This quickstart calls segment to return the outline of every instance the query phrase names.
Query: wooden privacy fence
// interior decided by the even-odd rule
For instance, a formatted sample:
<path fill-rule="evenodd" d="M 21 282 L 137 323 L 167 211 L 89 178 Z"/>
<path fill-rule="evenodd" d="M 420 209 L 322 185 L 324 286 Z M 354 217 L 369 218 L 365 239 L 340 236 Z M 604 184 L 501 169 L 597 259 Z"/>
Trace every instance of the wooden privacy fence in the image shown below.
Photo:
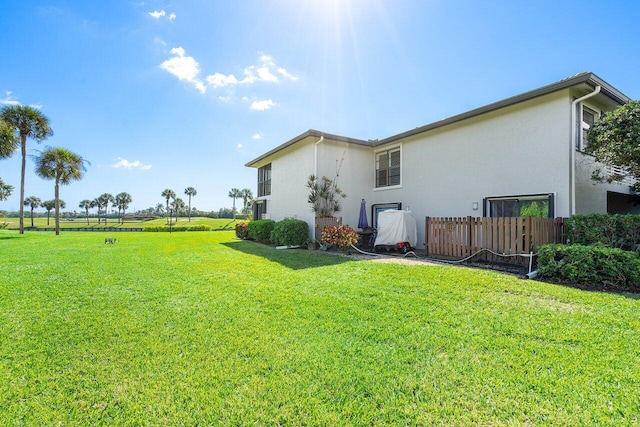
<path fill-rule="evenodd" d="M 314 235 L 316 239 L 320 240 L 322 232 L 326 227 L 331 226 L 342 225 L 342 217 L 316 217 L 315 220 L 315 235 Z"/>
<path fill-rule="evenodd" d="M 534 253 L 540 245 L 551 243 L 565 243 L 565 218 L 556 218 L 510 217 L 500 218 L 480 217 L 444 218 L 426 217 L 425 251 L 428 256 L 435 256 L 453 258 L 464 258 L 475 254 L 485 249 L 503 255 L 513 255 Z M 478 255 L 481 259 L 498 262 L 505 262 L 519 264 L 529 263 L 529 258 L 516 256 L 504 258 L 485 251 Z"/>

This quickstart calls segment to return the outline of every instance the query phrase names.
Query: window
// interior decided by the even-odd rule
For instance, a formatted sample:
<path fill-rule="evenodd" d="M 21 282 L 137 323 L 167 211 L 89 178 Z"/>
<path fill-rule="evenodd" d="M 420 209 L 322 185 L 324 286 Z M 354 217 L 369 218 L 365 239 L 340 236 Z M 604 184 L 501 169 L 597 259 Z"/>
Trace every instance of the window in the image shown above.
<path fill-rule="evenodd" d="M 394 203 L 373 204 L 371 207 L 372 213 L 372 227 L 377 229 L 378 223 L 378 217 L 380 212 L 387 210 L 402 210 L 402 202 L 396 202 Z"/>
<path fill-rule="evenodd" d="M 490 197 L 485 199 L 484 208 L 484 216 L 495 217 L 554 217 L 554 194 L 542 194 L 540 195 L 526 195 L 518 196 Z"/>
<path fill-rule="evenodd" d="M 401 184 L 401 163 L 400 146 L 392 149 L 376 153 L 376 180 L 375 187 L 379 188 L 383 187 L 396 186 Z"/>
<path fill-rule="evenodd" d="M 584 149 L 588 144 L 587 132 L 593 125 L 597 117 L 597 113 L 594 111 L 586 107 L 583 107 L 582 116 L 582 149 Z"/>
<path fill-rule="evenodd" d="M 271 195 L 271 163 L 258 169 L 258 197 L 262 196 Z"/>

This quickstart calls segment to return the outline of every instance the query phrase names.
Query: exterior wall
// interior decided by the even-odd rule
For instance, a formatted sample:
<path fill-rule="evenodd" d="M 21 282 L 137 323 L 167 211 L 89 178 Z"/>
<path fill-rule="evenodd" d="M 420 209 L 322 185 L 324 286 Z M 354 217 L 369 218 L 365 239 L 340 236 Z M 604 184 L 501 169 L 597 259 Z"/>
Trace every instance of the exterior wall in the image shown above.
<path fill-rule="evenodd" d="M 617 182 L 613 183 L 600 183 L 596 182 L 591 179 L 592 173 L 600 167 L 599 164 L 594 161 L 592 156 L 580 152 L 576 152 L 576 214 L 604 213 L 608 213 L 608 200 L 607 193 L 610 192 L 629 195 L 634 194 L 630 189 L 629 185 Z M 622 211 L 622 206 L 617 207 L 610 207 L 615 211 Z M 638 211 L 631 208 L 628 213 L 634 213 Z"/>
<path fill-rule="evenodd" d="M 271 195 L 258 198 L 267 200 L 267 217 L 276 221 L 289 217 L 300 219 L 313 223 L 313 217 L 306 202 L 307 198 L 307 192 L 305 186 L 308 176 L 313 173 L 314 141 L 310 139 L 309 141 L 303 141 L 276 154 L 270 158 L 271 168 Z M 263 163 L 268 164 L 269 160 Z"/>
<path fill-rule="evenodd" d="M 372 185 L 374 174 L 373 166 L 367 167 L 373 164 L 373 152 L 371 148 L 348 143 L 325 140 L 318 147 L 318 175 L 334 179 L 339 168 L 339 174 L 336 185 L 348 196 L 341 201 L 342 210 L 335 215 L 343 218 L 343 225 L 348 225 L 357 230 L 361 201 L 364 197 L 367 202 L 369 208 L 372 196 Z"/>
<path fill-rule="evenodd" d="M 402 142 L 402 188 L 374 190 L 373 203 L 401 202 L 412 211 L 418 225 L 419 247 L 424 247 L 424 216 L 482 216 L 482 206 L 484 197 L 550 193 L 555 193 L 555 216 L 568 216 L 569 202 L 569 181 L 570 99 L 568 90 L 554 93 L 413 137 Z M 478 210 L 473 209 L 473 202 L 478 203 Z"/>
<path fill-rule="evenodd" d="M 342 216 L 344 225 L 357 226 L 361 198 L 367 198 L 370 193 L 361 189 L 367 188 L 362 172 L 363 165 L 371 163 L 373 156 L 370 148 L 325 139 L 316 146 L 317 138 L 310 138 L 271 156 L 271 195 L 259 198 L 267 200 L 267 212 L 269 218 L 278 221 L 288 217 L 307 221 L 312 236 L 315 220 L 315 215 L 307 201 L 309 192 L 306 186 L 309 176 L 316 171 L 314 159 L 317 153 L 317 173 L 320 177 L 325 176 L 333 180 L 339 167 L 338 187 L 348 195 L 341 203 L 343 209 L 335 216 Z"/>

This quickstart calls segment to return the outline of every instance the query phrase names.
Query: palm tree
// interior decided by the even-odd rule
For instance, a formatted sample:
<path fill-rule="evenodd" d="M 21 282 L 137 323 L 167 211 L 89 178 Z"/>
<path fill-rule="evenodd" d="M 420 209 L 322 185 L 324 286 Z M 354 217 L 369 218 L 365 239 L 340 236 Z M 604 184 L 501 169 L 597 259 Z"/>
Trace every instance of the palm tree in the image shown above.
<path fill-rule="evenodd" d="M 79 204 L 79 208 L 83 209 L 85 210 L 85 214 L 87 221 L 87 225 L 89 225 L 89 209 L 93 207 L 94 207 L 92 201 L 87 199 L 83 199 Z"/>
<path fill-rule="evenodd" d="M 49 200 L 42 202 L 41 206 L 45 208 L 47 212 L 47 227 L 50 223 L 50 213 L 55 207 L 55 200 Z M 65 208 L 66 204 L 63 200 L 59 200 L 60 209 L 61 208 Z"/>
<path fill-rule="evenodd" d="M 151 212 L 159 215 L 163 213 L 165 208 L 164 207 L 161 203 L 158 203 L 155 207 L 155 209 Z"/>
<path fill-rule="evenodd" d="M 196 189 L 193 187 L 187 187 L 184 192 L 189 197 L 188 200 L 189 211 L 188 213 L 189 221 L 190 223 L 191 211 L 191 199 L 193 195 L 194 197 L 197 193 Z"/>
<path fill-rule="evenodd" d="M 179 212 L 184 210 L 186 206 L 184 202 L 181 198 L 177 198 L 173 200 L 172 205 L 173 210 L 174 208 L 176 223 L 177 221 Z"/>
<path fill-rule="evenodd" d="M 125 192 L 121 192 L 115 196 L 115 202 L 118 208 L 118 211 L 122 210 L 122 214 L 121 221 L 124 225 L 124 216 L 126 209 L 130 206 L 128 205 L 132 202 L 132 198 L 130 194 Z"/>
<path fill-rule="evenodd" d="M 105 226 L 107 224 L 107 220 L 108 210 L 109 203 L 113 203 L 115 199 L 114 198 L 110 193 L 103 193 L 98 199 L 100 200 L 101 204 L 104 209 L 105 216 L 104 218 L 104 222 Z"/>
<path fill-rule="evenodd" d="M 243 214 L 247 215 L 247 211 L 249 202 L 253 200 L 253 195 L 251 190 L 246 188 L 240 191 L 243 202 Z"/>
<path fill-rule="evenodd" d="M 13 128 L 0 117 L 0 159 L 10 157 L 15 151 L 18 145 L 19 141 L 16 137 Z M 11 194 L 14 188 L 14 187 L 6 183 L 0 179 L 0 201 L 6 200 Z"/>
<path fill-rule="evenodd" d="M 171 199 L 175 199 L 176 195 L 174 191 L 170 189 L 165 189 L 160 195 L 166 199 L 166 210 L 168 216 L 169 214 L 169 200 Z M 169 223 L 170 218 L 168 218 L 167 223 Z"/>
<path fill-rule="evenodd" d="M 102 202 L 99 197 L 96 198 L 94 198 L 91 202 L 91 207 L 93 207 L 97 208 L 98 213 L 97 211 L 98 224 L 100 224 L 101 220 L 100 217 L 102 206 L 103 208 Z"/>
<path fill-rule="evenodd" d="M 24 235 L 24 200 L 26 161 L 26 144 L 27 138 L 33 138 L 39 143 L 53 134 L 48 118 L 35 108 L 27 106 L 17 105 L 11 105 L 3 108 L 0 113 L 0 117 L 19 135 L 22 158 L 21 173 L 20 198 L 19 233 Z"/>
<path fill-rule="evenodd" d="M 41 152 L 39 156 L 35 156 L 36 170 L 36 174 L 45 179 L 51 179 L 55 180 L 55 190 L 54 194 L 55 206 L 55 227 L 57 236 L 60 232 L 60 226 L 59 221 L 60 211 L 59 184 L 66 185 L 72 181 L 82 179 L 83 174 L 86 170 L 85 165 L 86 161 L 80 156 L 64 148 L 51 148 L 51 147 Z"/>
<path fill-rule="evenodd" d="M 32 196 L 28 196 L 24 201 L 24 206 L 29 206 L 30 208 L 31 225 L 32 229 L 34 227 L 33 214 L 34 209 L 39 207 L 41 205 L 41 201 L 38 197 Z"/>
<path fill-rule="evenodd" d="M 0 181 L 0 201 L 6 200 L 11 194 L 14 188 L 14 187 L 10 185 L 5 183 L 1 178 Z"/>
<path fill-rule="evenodd" d="M 228 195 L 228 197 L 229 197 L 233 199 L 233 205 L 232 210 L 234 214 L 234 218 L 235 217 L 236 207 L 235 209 L 236 199 L 243 197 L 240 190 L 236 188 L 232 188 Z"/>

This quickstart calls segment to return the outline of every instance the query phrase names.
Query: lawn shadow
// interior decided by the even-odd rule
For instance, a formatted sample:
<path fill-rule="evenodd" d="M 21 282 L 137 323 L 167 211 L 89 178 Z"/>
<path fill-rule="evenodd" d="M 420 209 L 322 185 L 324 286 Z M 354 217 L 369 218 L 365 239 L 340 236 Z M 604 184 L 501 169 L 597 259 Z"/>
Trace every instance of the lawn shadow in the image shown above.
<path fill-rule="evenodd" d="M 12 233 L 11 232 L 7 233 L 0 233 L 0 240 L 11 239 L 20 238 L 20 234 L 16 233 Z"/>
<path fill-rule="evenodd" d="M 297 270 L 335 265 L 353 261 L 353 260 L 339 255 L 317 250 L 318 251 L 312 251 L 301 249 L 288 249 L 280 250 L 273 247 L 250 241 L 233 241 L 235 242 L 222 243 L 222 245 L 234 250 L 247 254 L 258 256 L 280 264 L 290 269 Z"/>

